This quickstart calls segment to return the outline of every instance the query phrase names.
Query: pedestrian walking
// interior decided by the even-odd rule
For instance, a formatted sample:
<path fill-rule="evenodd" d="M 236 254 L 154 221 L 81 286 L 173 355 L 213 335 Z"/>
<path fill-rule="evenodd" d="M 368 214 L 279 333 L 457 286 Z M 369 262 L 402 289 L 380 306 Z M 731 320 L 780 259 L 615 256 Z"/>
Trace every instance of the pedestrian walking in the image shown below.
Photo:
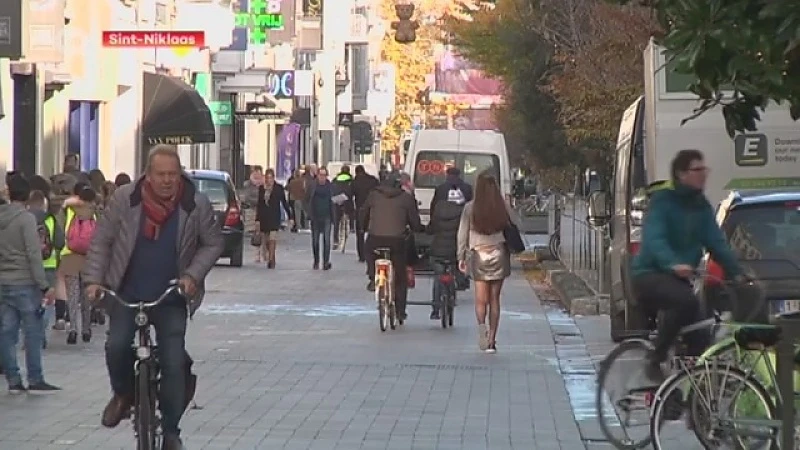
<path fill-rule="evenodd" d="M 486 170 L 477 177 L 474 200 L 466 204 L 462 213 L 458 233 L 458 251 L 459 269 L 465 273 L 469 272 L 474 281 L 475 301 L 475 310 L 479 335 L 479 349 L 491 353 L 496 353 L 496 339 L 500 317 L 500 296 L 504 280 L 510 275 L 510 254 L 505 242 L 504 231 L 512 222 L 519 228 L 519 220 L 503 198 L 496 178 Z M 488 309 L 489 324 L 486 323 Z"/>
<path fill-rule="evenodd" d="M 337 197 L 341 196 L 342 199 L 334 205 L 333 238 L 333 249 L 339 249 L 340 242 L 340 229 L 342 217 L 347 216 L 349 222 L 354 217 L 354 209 L 352 187 L 353 178 L 350 172 L 350 167 L 347 165 L 343 165 L 338 173 L 333 180 L 333 196 Z"/>
<path fill-rule="evenodd" d="M 43 265 L 48 282 L 51 287 L 55 287 L 57 283 L 57 270 L 60 258 L 60 253 L 65 244 L 65 238 L 64 231 L 53 214 L 48 212 L 46 195 L 42 191 L 35 190 L 30 193 L 26 208 L 36 217 L 37 229 L 42 253 Z M 44 334 L 43 349 L 47 344 L 47 330 L 55 316 L 55 304 L 47 304 L 45 308 L 42 324 Z"/>
<path fill-rule="evenodd" d="M 82 341 L 86 343 L 90 342 L 92 336 L 91 327 L 91 304 L 84 296 L 82 286 L 82 272 L 84 268 L 86 257 L 96 226 L 96 192 L 89 186 L 79 181 L 75 186 L 74 195 L 64 201 L 65 233 L 65 246 L 61 254 L 61 262 L 59 266 L 59 272 L 63 275 L 67 293 L 67 310 L 70 318 L 67 339 L 67 344 L 73 345 L 77 343 L 77 334 L 80 327 Z"/>
<path fill-rule="evenodd" d="M 312 182 L 306 192 L 305 208 L 309 219 L 311 221 L 312 247 L 314 261 L 312 266 L 315 271 L 320 268 L 320 237 L 322 241 L 322 254 L 323 270 L 329 270 L 333 267 L 330 262 L 331 244 L 331 235 L 332 223 L 334 218 L 333 189 L 332 183 L 328 179 L 328 173 L 326 168 L 318 168 L 316 172 L 316 180 Z"/>
<path fill-rule="evenodd" d="M 114 184 L 118 187 L 124 186 L 125 185 L 131 183 L 131 177 L 127 174 L 123 172 L 121 172 L 115 177 Z"/>
<path fill-rule="evenodd" d="M 128 302 L 151 301 L 159 297 L 175 278 L 179 280 L 187 298 L 174 297 L 153 308 L 149 314 L 155 329 L 159 348 L 161 421 L 163 432 L 163 450 L 183 450 L 179 426 L 180 420 L 195 392 L 196 378 L 191 372 L 192 361 L 185 349 L 188 300 L 191 316 L 199 306 L 204 294 L 204 280 L 223 251 L 224 243 L 214 210 L 207 196 L 197 191 L 192 181 L 183 173 L 177 147 L 169 145 L 157 145 L 150 151 L 145 175 L 133 184 L 125 185 L 117 190 L 109 207 L 99 219 L 96 235 L 92 242 L 84 273 L 87 284 L 87 298 L 96 299 L 103 286 L 113 290 Z M 106 351 L 106 363 L 114 395 L 102 412 L 102 425 L 115 428 L 130 411 L 134 393 L 134 353 L 130 349 L 136 330 L 135 311 L 116 303 L 107 304 L 110 320 Z"/>
<path fill-rule="evenodd" d="M 22 175 L 13 175 L 6 179 L 9 202 L 0 206 L 0 325 L 0 365 L 4 369 L 10 393 L 37 392 L 50 392 L 60 390 L 44 380 L 42 362 L 42 349 L 44 341 L 43 318 L 43 303 L 53 302 L 55 293 L 45 273 L 35 216 L 26 210 L 26 203 L 30 195 L 30 185 Z M 24 336 L 27 388 L 23 383 L 18 364 L 16 347 L 20 333 L 20 326 Z"/>
<path fill-rule="evenodd" d="M 293 221 L 293 213 L 290 208 L 287 199 L 286 193 L 282 185 L 275 180 L 275 174 L 273 169 L 267 169 L 264 175 L 264 183 L 259 187 L 256 208 L 256 229 L 263 233 L 262 246 L 266 246 L 267 262 L 267 267 L 272 270 L 276 265 L 276 252 L 278 232 L 281 227 L 281 206 L 289 219 L 290 225 Z"/>
<path fill-rule="evenodd" d="M 294 221 L 294 225 L 292 228 L 292 232 L 298 232 L 298 227 L 305 228 L 305 224 L 303 218 L 303 203 L 305 199 L 306 187 L 305 189 L 306 181 L 300 170 L 296 170 L 288 182 L 287 187 L 289 198 L 289 204 L 293 213 Z"/>
<path fill-rule="evenodd" d="M 259 190 L 264 183 L 264 179 L 263 168 L 259 165 L 253 166 L 248 180 L 244 181 L 244 203 L 249 211 L 248 214 L 252 214 L 255 220 L 252 220 L 251 233 L 261 235 L 256 240 L 259 246 L 256 253 L 255 260 L 256 263 L 261 263 L 262 259 L 267 260 L 267 249 L 264 237 L 259 228 L 257 218 L 257 209 Z"/>

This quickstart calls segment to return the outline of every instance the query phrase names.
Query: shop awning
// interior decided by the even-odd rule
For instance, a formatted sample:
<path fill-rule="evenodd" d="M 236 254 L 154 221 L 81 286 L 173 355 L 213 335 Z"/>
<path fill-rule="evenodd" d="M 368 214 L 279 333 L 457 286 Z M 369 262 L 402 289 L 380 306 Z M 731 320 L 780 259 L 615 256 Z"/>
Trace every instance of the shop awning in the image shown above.
<path fill-rule="evenodd" d="M 205 101 L 193 87 L 178 79 L 164 75 L 145 72 L 144 76 L 143 103 L 141 128 L 144 145 L 155 145 L 160 143 L 177 145 L 184 144 L 209 143 L 215 141 L 215 129 L 210 111 Z"/>

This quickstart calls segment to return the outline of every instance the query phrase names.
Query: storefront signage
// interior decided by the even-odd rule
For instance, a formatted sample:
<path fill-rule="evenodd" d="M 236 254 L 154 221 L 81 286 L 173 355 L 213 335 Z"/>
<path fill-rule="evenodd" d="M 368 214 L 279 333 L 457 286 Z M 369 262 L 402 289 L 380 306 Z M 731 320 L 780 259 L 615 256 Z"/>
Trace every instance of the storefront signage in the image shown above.
<path fill-rule="evenodd" d="M 216 125 L 232 125 L 232 109 L 231 102 L 227 101 L 210 101 L 208 104 L 213 123 Z"/>
<path fill-rule="evenodd" d="M 322 17 L 323 0 L 303 0 L 303 15 L 307 17 Z"/>
<path fill-rule="evenodd" d="M 247 9 L 239 12 L 235 14 L 235 27 L 240 28 L 246 28 L 248 31 L 248 43 L 256 45 L 264 45 L 268 43 L 269 33 L 270 30 L 283 30 L 285 19 L 282 8 L 283 0 L 249 0 Z"/>
<path fill-rule="evenodd" d="M 194 143 L 192 136 L 164 136 L 162 137 L 148 137 L 147 140 L 149 145 L 167 144 L 170 145 L 190 145 Z"/>
<path fill-rule="evenodd" d="M 268 93 L 277 99 L 289 99 L 294 97 L 294 71 L 287 70 L 285 71 L 274 71 L 269 74 L 267 80 L 267 87 Z"/>
<path fill-rule="evenodd" d="M 0 1 L 0 58 L 4 58 L 17 59 L 23 56 L 23 37 L 21 31 L 23 29 L 27 29 L 23 22 L 25 18 L 22 13 L 22 2 L 18 1 Z"/>

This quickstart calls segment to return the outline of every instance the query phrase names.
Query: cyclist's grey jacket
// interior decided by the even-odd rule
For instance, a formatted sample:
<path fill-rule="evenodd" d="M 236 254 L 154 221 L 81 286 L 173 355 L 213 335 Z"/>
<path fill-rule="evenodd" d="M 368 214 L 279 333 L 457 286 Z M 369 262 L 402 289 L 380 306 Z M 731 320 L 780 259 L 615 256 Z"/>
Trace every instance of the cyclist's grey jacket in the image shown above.
<path fill-rule="evenodd" d="M 141 224 L 142 214 L 141 178 L 136 182 L 118 188 L 104 212 L 99 218 L 84 270 L 84 283 L 102 285 L 115 291 L 119 289 L 127 270 L 129 261 L 133 252 Z M 217 222 L 210 202 L 204 194 L 197 192 L 191 180 L 184 174 L 185 187 L 178 208 L 179 217 L 178 242 L 178 269 L 181 276 L 188 275 L 197 283 L 197 294 L 191 299 L 192 313 L 200 306 L 204 293 L 204 280 L 225 248 L 220 226 Z"/>

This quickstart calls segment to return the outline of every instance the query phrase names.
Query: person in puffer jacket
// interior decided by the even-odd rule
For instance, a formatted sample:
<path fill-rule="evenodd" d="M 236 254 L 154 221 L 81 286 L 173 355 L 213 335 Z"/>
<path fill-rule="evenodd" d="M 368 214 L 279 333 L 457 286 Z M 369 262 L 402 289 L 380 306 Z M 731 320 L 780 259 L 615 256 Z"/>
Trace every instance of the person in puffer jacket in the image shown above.
<path fill-rule="evenodd" d="M 433 237 L 430 250 L 431 265 L 435 274 L 432 293 L 433 297 L 432 305 L 431 320 L 440 320 L 440 302 L 443 286 L 438 276 L 446 271 L 445 263 L 457 264 L 457 236 L 461 217 L 466 201 L 462 192 L 455 187 L 452 194 L 439 201 L 432 216 L 427 230 Z M 458 269 L 452 272 L 459 273 Z"/>

